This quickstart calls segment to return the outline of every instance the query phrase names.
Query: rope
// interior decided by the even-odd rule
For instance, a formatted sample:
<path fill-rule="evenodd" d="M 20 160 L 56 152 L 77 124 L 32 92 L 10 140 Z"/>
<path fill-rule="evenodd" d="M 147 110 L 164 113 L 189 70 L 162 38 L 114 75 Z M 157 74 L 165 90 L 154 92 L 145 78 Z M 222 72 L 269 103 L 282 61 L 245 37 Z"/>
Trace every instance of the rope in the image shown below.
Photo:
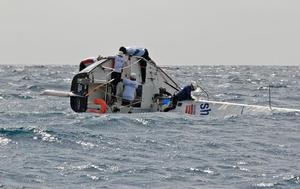
<path fill-rule="evenodd" d="M 114 80 L 115 79 L 112 79 L 107 82 L 103 84 L 99 85 L 91 90 L 90 92 L 85 95 L 85 97 L 89 96 L 96 91 L 96 89 L 100 88 L 101 87 L 106 85 Z"/>

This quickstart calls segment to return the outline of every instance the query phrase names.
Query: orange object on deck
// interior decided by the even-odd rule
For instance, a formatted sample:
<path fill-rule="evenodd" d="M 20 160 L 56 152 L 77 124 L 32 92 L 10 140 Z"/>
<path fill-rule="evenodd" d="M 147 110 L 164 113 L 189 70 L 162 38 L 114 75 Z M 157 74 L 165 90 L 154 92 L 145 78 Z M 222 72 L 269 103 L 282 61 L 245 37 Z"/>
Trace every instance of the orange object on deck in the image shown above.
<path fill-rule="evenodd" d="M 104 100 L 100 98 L 96 98 L 94 101 L 94 103 L 100 106 L 100 110 L 96 109 L 88 109 L 88 112 L 99 113 L 106 113 L 107 109 L 107 105 L 105 101 Z"/>

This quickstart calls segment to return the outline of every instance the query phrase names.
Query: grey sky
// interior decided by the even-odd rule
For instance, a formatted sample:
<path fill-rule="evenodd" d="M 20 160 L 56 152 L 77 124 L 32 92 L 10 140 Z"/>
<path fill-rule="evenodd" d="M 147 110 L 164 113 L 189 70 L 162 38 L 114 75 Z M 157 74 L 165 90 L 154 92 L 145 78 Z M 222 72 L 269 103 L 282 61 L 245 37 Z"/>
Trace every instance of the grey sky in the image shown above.
<path fill-rule="evenodd" d="M 294 0 L 148 0 L 76 0 L 0 0 L 0 64 L 77 64 L 84 58 L 101 54 L 106 56 L 116 53 L 119 47 L 123 45 L 129 46 L 133 45 L 147 47 L 152 58 L 160 65 L 218 65 L 222 64 L 257 65 L 300 65 L 300 0 Z"/>

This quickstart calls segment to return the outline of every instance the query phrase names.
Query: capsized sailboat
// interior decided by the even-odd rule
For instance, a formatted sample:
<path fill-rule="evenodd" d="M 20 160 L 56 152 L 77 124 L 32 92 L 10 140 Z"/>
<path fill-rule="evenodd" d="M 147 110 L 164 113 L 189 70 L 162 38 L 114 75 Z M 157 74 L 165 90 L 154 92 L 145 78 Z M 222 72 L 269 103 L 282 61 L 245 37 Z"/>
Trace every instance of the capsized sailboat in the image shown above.
<path fill-rule="evenodd" d="M 90 65 L 75 75 L 72 80 L 70 92 L 51 90 L 45 90 L 41 95 L 46 95 L 66 97 L 70 97 L 70 104 L 73 111 L 78 112 L 88 112 L 109 113 L 113 113 L 117 112 L 126 113 L 148 112 L 163 111 L 164 106 L 166 106 L 166 101 L 171 98 L 162 92 L 167 90 L 168 94 L 173 94 L 181 89 L 179 85 L 159 67 L 152 61 L 148 61 L 147 65 L 146 78 L 145 82 L 142 85 L 141 78 L 141 71 L 139 63 L 143 58 L 139 57 L 132 57 L 128 62 L 128 66 L 123 68 L 123 77 L 132 73 L 136 73 L 137 77 L 136 79 L 139 85 L 136 91 L 136 98 L 130 106 L 121 106 L 122 96 L 122 81 L 118 84 L 116 96 L 112 94 L 112 81 L 111 76 L 113 68 L 113 59 L 105 58 Z"/>
<path fill-rule="evenodd" d="M 122 82 L 118 83 L 116 95 L 112 93 L 112 79 L 111 75 L 113 70 L 114 59 L 105 58 L 88 65 L 73 77 L 71 85 L 71 90 L 68 92 L 52 90 L 44 90 L 41 95 L 47 95 L 65 97 L 70 97 L 70 104 L 73 111 L 78 112 L 89 112 L 105 114 L 106 113 L 131 113 L 154 112 L 162 112 L 172 105 L 172 95 L 181 90 L 180 86 L 162 69 L 152 61 L 147 61 L 146 80 L 142 83 L 140 64 L 138 63 L 142 60 L 146 60 L 141 57 L 132 57 L 127 63 L 127 66 L 123 68 L 123 77 L 132 73 L 136 73 L 137 77 L 136 79 L 139 85 L 136 91 L 135 99 L 132 104 L 126 106 L 122 106 L 122 95 L 123 87 Z M 276 108 L 278 107 L 251 105 L 207 100 L 194 96 L 195 100 L 178 101 L 175 108 L 169 112 L 184 113 L 199 116 L 206 116 L 223 117 L 232 115 L 255 114 L 265 114 L 281 112 L 286 113 L 291 112 L 300 113 L 300 109 Z"/>

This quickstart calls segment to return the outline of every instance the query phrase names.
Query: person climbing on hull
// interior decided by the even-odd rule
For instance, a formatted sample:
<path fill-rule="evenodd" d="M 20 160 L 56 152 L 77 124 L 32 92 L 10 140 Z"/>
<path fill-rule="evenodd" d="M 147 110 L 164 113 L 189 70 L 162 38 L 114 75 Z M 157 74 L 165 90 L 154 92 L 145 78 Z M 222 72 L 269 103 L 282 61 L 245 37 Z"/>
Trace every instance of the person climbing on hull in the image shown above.
<path fill-rule="evenodd" d="M 141 75 L 142 79 L 142 83 L 145 83 L 146 77 L 146 73 L 147 61 L 151 61 L 151 58 L 149 57 L 149 53 L 147 49 L 146 48 L 136 47 L 125 47 L 123 46 L 119 48 L 119 51 L 123 51 L 122 52 L 130 57 L 133 56 L 137 56 L 145 58 L 141 60 L 140 61 Z"/>
<path fill-rule="evenodd" d="M 164 112 L 167 112 L 176 108 L 178 100 L 179 101 L 190 100 L 194 100 L 191 95 L 191 92 L 197 89 L 197 85 L 196 82 L 192 81 L 191 84 L 186 86 L 176 94 L 172 96 L 172 102 L 171 106 L 166 108 L 165 110 L 164 108 Z"/>
<path fill-rule="evenodd" d="M 120 52 L 116 55 L 114 56 L 110 56 L 106 58 L 114 60 L 113 61 L 113 72 L 111 74 L 111 79 L 115 79 L 112 82 L 112 93 L 115 97 L 116 96 L 117 88 L 118 83 L 122 80 L 121 77 L 123 70 L 125 62 L 124 55 L 125 54 L 121 51 L 118 51 Z"/>

